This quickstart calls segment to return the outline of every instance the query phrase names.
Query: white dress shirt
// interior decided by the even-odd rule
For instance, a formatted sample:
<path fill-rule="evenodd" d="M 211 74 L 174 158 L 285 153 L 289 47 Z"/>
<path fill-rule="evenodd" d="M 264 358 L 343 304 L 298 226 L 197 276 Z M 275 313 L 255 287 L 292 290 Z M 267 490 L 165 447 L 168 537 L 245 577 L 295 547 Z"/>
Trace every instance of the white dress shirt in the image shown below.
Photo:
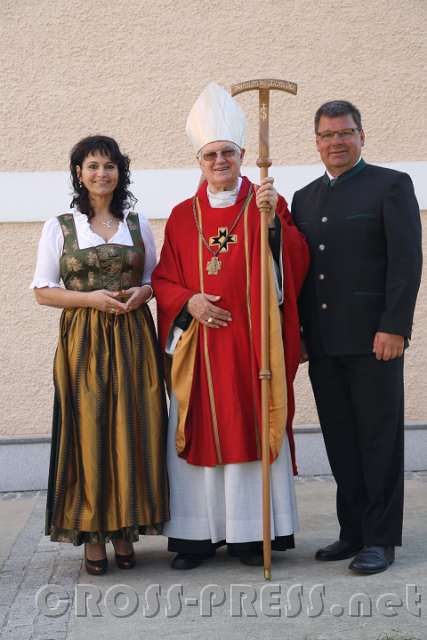
<path fill-rule="evenodd" d="M 336 180 L 339 176 L 333 176 L 328 170 L 325 165 L 325 171 L 330 181 Z M 362 157 L 360 154 L 359 158 L 352 168 L 354 168 L 360 161 Z"/>

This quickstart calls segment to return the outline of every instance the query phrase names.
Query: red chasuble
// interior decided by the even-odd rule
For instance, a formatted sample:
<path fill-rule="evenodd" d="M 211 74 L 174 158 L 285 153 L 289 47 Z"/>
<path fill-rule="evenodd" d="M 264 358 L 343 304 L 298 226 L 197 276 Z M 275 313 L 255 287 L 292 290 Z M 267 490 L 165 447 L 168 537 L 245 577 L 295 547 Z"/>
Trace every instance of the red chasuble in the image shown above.
<path fill-rule="evenodd" d="M 195 197 L 185 201 L 174 208 L 167 223 L 160 261 L 152 276 L 153 286 L 157 300 L 160 341 L 163 349 L 176 318 L 192 295 L 201 292 L 221 296 L 216 304 L 230 311 L 233 319 L 226 328 L 213 329 L 193 320 L 178 342 L 172 361 L 172 391 L 176 397 L 179 411 L 176 441 L 178 454 L 194 465 L 209 466 L 247 462 L 261 459 L 260 367 L 260 213 L 256 206 L 254 187 L 247 178 L 243 178 L 237 201 L 232 207 L 211 208 L 207 194 L 207 182 L 203 183 Z M 284 292 L 283 313 L 279 310 L 271 266 L 269 277 L 270 362 L 272 373 L 270 388 L 270 444 L 272 461 L 277 458 L 286 428 L 288 433 L 294 468 L 296 472 L 292 426 L 294 411 L 293 382 L 299 362 L 300 340 L 297 298 L 308 268 L 308 250 L 304 239 L 293 224 L 284 199 L 280 197 L 277 212 L 282 224 L 282 249 Z"/>

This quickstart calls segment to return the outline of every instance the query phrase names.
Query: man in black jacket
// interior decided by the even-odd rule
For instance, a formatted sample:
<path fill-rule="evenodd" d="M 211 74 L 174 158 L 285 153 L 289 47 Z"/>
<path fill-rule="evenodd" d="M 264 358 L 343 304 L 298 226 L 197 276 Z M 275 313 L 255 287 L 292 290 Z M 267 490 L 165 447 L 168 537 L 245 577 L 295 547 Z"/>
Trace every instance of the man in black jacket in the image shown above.
<path fill-rule="evenodd" d="M 339 560 L 355 556 L 349 567 L 357 573 L 370 574 L 385 570 L 394 561 L 394 547 L 401 545 L 403 510 L 403 354 L 410 338 L 415 304 L 421 276 L 421 230 L 419 210 L 411 180 L 407 174 L 367 164 L 360 156 L 365 139 L 359 110 L 348 101 L 333 101 L 320 106 L 315 117 L 316 145 L 326 169 L 326 174 L 295 193 L 292 206 L 293 219 L 310 244 L 311 268 L 300 298 L 302 329 L 309 360 L 309 372 L 329 460 L 337 485 L 337 512 L 340 528 L 339 540 L 316 552 L 317 560 Z"/>

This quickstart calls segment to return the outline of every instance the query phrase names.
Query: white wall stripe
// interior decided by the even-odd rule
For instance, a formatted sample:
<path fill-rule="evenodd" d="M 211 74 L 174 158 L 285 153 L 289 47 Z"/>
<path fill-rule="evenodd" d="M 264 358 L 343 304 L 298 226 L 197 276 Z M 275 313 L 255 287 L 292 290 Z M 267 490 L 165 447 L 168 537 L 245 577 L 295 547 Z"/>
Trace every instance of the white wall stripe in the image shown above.
<path fill-rule="evenodd" d="M 18 222 L 41 221 L 67 210 L 71 197 L 71 188 L 68 172 L 0 172 L 0 222 Z M 173 206 L 191 195 L 195 190 L 199 181 L 200 171 L 196 168 L 181 169 L 149 170 L 133 171 L 132 176 L 132 190 L 138 199 L 136 210 L 142 210 L 149 219 L 160 219 L 167 218 Z M 309 165 L 279 166 L 272 167 L 270 173 L 275 177 L 277 190 L 284 195 L 290 204 L 294 192 L 316 178 L 324 172 L 323 164 Z M 413 181 L 416 193 L 421 209 L 427 209 L 427 161 L 386 163 L 381 165 L 409 173 Z M 257 167 L 243 166 L 243 173 L 256 182 L 259 174 Z"/>

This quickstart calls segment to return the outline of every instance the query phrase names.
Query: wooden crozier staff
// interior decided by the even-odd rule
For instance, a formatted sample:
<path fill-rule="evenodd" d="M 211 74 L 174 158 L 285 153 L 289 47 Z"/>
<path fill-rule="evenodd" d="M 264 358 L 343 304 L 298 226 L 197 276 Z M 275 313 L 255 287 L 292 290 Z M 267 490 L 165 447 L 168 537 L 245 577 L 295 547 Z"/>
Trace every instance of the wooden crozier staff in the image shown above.
<path fill-rule="evenodd" d="M 269 359 L 268 310 L 268 282 L 267 278 L 268 260 L 268 218 L 271 213 L 270 206 L 262 207 L 261 228 L 261 367 L 259 373 L 261 385 L 262 442 L 263 543 L 264 571 L 264 580 L 271 580 L 271 540 L 270 509 L 270 453 L 269 430 L 269 382 L 271 378 Z M 268 176 L 268 169 L 272 163 L 269 154 L 269 93 L 271 89 L 285 91 L 295 95 L 297 91 L 297 85 L 289 81 L 270 79 L 248 81 L 232 85 L 230 94 L 234 96 L 243 92 L 255 90 L 259 90 L 259 157 L 256 164 L 260 169 L 260 176 L 261 180 Z"/>

